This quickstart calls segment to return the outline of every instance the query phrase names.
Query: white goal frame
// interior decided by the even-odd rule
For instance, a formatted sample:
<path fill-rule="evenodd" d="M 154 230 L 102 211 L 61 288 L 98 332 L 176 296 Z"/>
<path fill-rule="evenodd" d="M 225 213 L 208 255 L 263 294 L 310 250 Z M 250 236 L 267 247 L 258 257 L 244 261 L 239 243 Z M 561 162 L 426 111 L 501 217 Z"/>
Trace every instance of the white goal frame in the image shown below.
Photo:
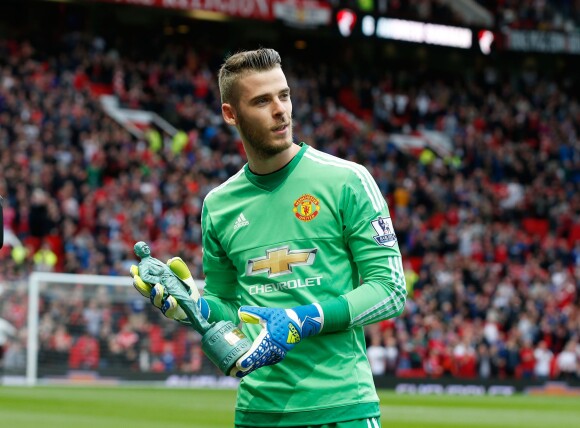
<path fill-rule="evenodd" d="M 117 286 L 132 286 L 132 279 L 128 276 L 114 276 L 79 274 L 55 273 L 43 272 L 34 272 L 29 276 L 28 295 L 28 324 L 27 347 L 26 380 L 26 385 L 33 386 L 37 384 L 38 362 L 39 334 L 39 302 L 40 284 L 44 282 L 70 284 L 81 283 L 89 285 L 103 285 L 105 284 Z"/>
<path fill-rule="evenodd" d="M 31 273 L 28 279 L 28 302 L 27 325 L 28 332 L 27 337 L 26 362 L 26 371 L 24 381 L 26 385 L 33 386 L 38 385 L 38 362 L 39 340 L 39 311 L 40 283 L 76 284 L 80 283 L 86 285 L 107 285 L 114 286 L 133 287 L 132 279 L 128 275 L 116 276 L 85 274 L 57 273 L 36 271 Z M 201 294 L 205 286 L 205 280 L 198 278 L 192 279 Z M 135 297 L 140 295 L 135 289 Z"/>

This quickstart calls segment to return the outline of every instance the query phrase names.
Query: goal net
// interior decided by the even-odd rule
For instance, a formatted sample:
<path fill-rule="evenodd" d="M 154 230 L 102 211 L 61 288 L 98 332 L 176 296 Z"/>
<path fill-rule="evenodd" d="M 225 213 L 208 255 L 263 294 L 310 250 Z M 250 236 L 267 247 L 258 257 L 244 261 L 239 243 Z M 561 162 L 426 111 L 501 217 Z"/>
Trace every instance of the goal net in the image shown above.
<path fill-rule="evenodd" d="M 19 280 L 10 280 L 0 279 L 0 385 L 7 383 L 6 379 L 18 378 L 22 379 L 25 374 L 26 366 L 26 336 L 27 314 L 27 282 Z"/>
<path fill-rule="evenodd" d="M 198 386 L 199 382 L 219 386 L 228 382 L 215 366 L 201 352 L 201 336 L 192 329 L 166 318 L 132 287 L 131 278 L 125 277 L 34 272 L 30 277 L 28 285 L 26 343 L 22 344 L 26 353 L 25 380 L 27 384 L 48 383 L 94 383 L 159 382 L 169 385 Z M 195 280 L 200 288 L 204 281 Z"/>

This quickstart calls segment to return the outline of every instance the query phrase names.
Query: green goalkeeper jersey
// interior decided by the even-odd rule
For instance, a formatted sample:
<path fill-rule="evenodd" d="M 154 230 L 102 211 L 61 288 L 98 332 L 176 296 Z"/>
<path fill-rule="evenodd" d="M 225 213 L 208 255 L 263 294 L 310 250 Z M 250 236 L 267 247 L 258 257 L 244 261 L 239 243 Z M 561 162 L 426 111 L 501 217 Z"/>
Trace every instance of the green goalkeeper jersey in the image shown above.
<path fill-rule="evenodd" d="M 283 169 L 267 175 L 254 175 L 247 166 L 208 194 L 204 202 L 202 218 L 203 240 L 203 264 L 206 280 L 204 296 L 211 307 L 210 321 L 224 319 L 238 323 L 237 310 L 241 305 L 289 308 L 319 301 L 324 313 L 324 324 L 321 334 L 304 339 L 278 364 L 258 369 L 240 381 L 236 411 L 236 424 L 257 427 L 281 427 L 328 423 L 379 416 L 379 405 L 367 357 L 363 326 L 399 315 L 404 307 L 406 292 L 401 256 L 385 200 L 366 168 L 321 152 L 302 143 L 300 152 Z M 243 330 L 253 340 L 260 331 L 260 325 L 244 325 Z"/>

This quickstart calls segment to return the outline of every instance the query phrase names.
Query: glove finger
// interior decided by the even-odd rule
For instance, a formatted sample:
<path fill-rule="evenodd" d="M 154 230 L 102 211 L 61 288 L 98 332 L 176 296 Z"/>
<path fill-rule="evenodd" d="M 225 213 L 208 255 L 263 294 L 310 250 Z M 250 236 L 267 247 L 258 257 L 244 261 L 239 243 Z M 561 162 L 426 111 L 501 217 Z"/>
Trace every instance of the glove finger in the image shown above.
<path fill-rule="evenodd" d="M 241 370 L 245 371 L 250 369 L 254 363 L 254 362 L 258 360 L 261 355 L 268 348 L 262 345 L 264 340 L 268 335 L 267 329 L 263 328 L 259 334 L 253 342 L 249 350 L 245 354 L 240 357 L 236 363 L 236 366 Z"/>
<path fill-rule="evenodd" d="M 130 273 L 131 277 L 134 277 L 139 275 L 138 265 L 131 265 L 130 269 Z"/>
<path fill-rule="evenodd" d="M 266 321 L 268 321 L 270 317 L 271 309 L 262 307 L 246 306 L 241 306 L 238 311 L 239 319 L 246 323 L 253 324 L 260 324 L 264 325 Z"/>
<path fill-rule="evenodd" d="M 152 287 L 148 284 L 143 281 L 139 275 L 135 275 L 132 282 L 134 287 L 139 293 L 145 297 L 149 298 L 151 293 Z"/>
<path fill-rule="evenodd" d="M 187 316 L 183 310 L 178 304 L 176 300 L 173 296 L 169 295 L 163 302 L 162 307 L 161 305 L 161 310 L 166 317 L 174 319 L 180 321 L 187 319 Z"/>
<path fill-rule="evenodd" d="M 236 362 L 236 366 L 242 371 L 253 370 L 264 366 L 276 364 L 286 356 L 286 351 L 277 344 L 271 340 L 269 332 L 265 329 L 263 329 L 253 343 L 250 349 Z"/>
<path fill-rule="evenodd" d="M 240 379 L 246 376 L 256 370 L 259 367 L 253 367 L 247 370 L 242 370 L 238 367 L 235 365 L 230 371 L 229 376 L 231 376 Z"/>
<path fill-rule="evenodd" d="M 276 364 L 284 359 L 287 353 L 280 348 L 275 351 L 269 351 L 259 356 L 250 356 L 246 359 L 240 362 L 239 366 L 235 366 L 239 369 L 236 373 L 236 377 L 243 377 L 251 372 L 263 367 Z"/>
<path fill-rule="evenodd" d="M 250 371 L 246 371 L 246 372 L 239 369 L 237 366 L 233 366 L 233 367 L 230 371 L 229 376 L 240 379 L 244 377 L 248 374 L 250 373 Z"/>
<path fill-rule="evenodd" d="M 196 302 L 200 296 L 199 291 L 195 282 L 188 267 L 184 261 L 179 257 L 173 257 L 168 260 L 167 264 L 174 273 L 189 287 L 188 292 L 193 298 Z"/>
<path fill-rule="evenodd" d="M 150 296 L 152 287 L 144 282 L 139 276 L 137 276 L 133 278 L 133 284 L 134 288 L 138 290 L 140 294 L 147 298 L 151 297 Z"/>
<path fill-rule="evenodd" d="M 149 297 L 152 304 L 156 307 L 160 309 L 162 308 L 163 304 L 169 294 L 165 291 L 165 287 L 159 283 L 152 287 Z"/>
<path fill-rule="evenodd" d="M 180 279 L 185 280 L 192 277 L 191 273 L 188 267 L 184 261 L 179 257 L 175 257 L 168 259 L 167 264 L 170 268 Z"/>

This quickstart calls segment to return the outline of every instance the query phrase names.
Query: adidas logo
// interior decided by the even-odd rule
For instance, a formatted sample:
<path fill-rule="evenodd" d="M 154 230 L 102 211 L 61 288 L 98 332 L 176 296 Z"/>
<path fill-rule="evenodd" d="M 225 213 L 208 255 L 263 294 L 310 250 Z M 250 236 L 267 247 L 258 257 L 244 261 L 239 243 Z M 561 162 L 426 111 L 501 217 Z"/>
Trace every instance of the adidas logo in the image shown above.
<path fill-rule="evenodd" d="M 295 344 L 300 342 L 301 341 L 301 337 L 298 331 L 292 323 L 288 323 L 288 332 L 287 343 L 290 344 Z"/>
<path fill-rule="evenodd" d="M 236 230 L 240 228 L 241 227 L 248 226 L 249 224 L 249 222 L 245 217 L 243 213 L 241 213 L 236 220 L 234 224 L 234 230 Z"/>

